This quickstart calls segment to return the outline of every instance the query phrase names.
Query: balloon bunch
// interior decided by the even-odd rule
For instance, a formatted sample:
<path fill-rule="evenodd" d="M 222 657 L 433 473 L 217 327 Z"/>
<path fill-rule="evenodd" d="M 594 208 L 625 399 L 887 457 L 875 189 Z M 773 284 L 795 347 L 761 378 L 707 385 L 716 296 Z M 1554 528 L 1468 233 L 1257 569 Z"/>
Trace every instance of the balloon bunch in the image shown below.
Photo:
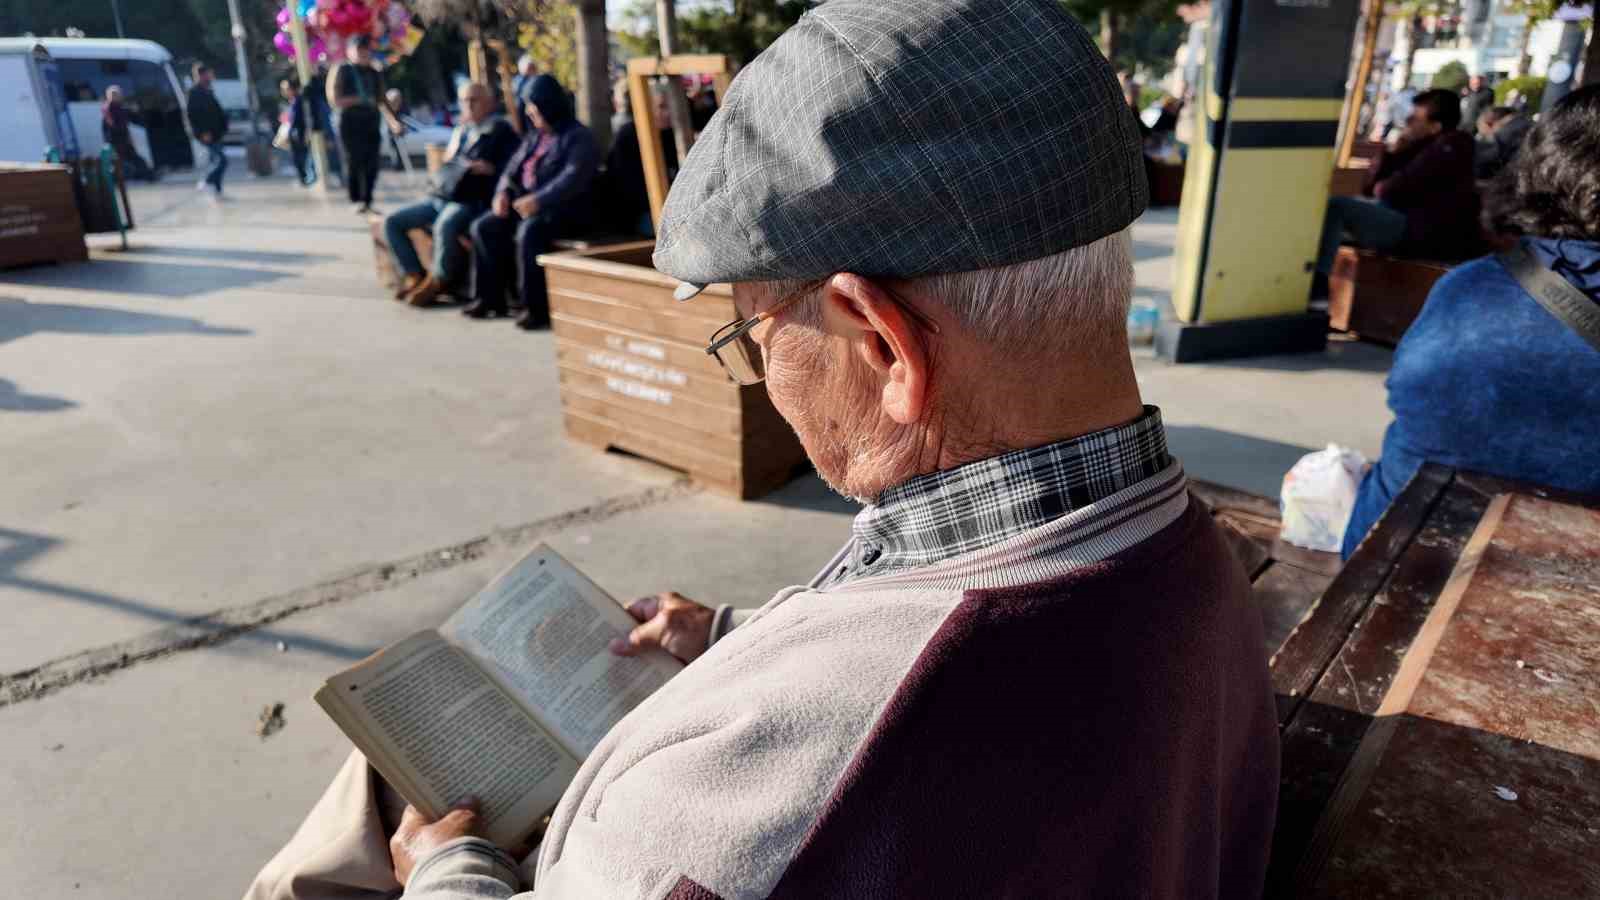
<path fill-rule="evenodd" d="M 346 42 L 357 35 L 367 35 L 370 39 L 374 61 L 382 65 L 410 54 L 422 39 L 423 31 L 412 22 L 410 13 L 400 0 L 287 0 L 295 5 L 306 27 L 309 56 L 315 64 L 342 59 Z M 296 53 L 291 34 L 291 11 L 286 8 L 279 10 L 276 20 L 280 30 L 274 37 L 274 46 L 286 57 L 294 60 Z"/>

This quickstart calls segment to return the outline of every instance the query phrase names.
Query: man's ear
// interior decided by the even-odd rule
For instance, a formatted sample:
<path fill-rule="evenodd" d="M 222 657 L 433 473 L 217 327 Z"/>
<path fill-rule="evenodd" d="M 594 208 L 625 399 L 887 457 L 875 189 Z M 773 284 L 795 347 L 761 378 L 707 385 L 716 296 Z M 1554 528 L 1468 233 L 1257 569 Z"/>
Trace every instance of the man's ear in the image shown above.
<path fill-rule="evenodd" d="M 885 414 L 899 424 L 908 425 L 921 421 L 926 410 L 930 369 L 930 350 L 925 332 L 883 286 L 869 278 L 849 273 L 839 273 L 829 279 L 823 289 L 822 309 L 825 330 L 843 336 L 851 349 L 877 376 L 882 385 L 880 403 Z"/>

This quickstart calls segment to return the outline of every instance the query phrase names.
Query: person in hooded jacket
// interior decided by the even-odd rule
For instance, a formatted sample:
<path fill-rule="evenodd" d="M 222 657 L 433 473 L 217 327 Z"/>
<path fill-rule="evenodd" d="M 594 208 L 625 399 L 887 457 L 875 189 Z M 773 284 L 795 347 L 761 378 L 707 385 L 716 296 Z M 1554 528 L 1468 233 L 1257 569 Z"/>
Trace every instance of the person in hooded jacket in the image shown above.
<path fill-rule="evenodd" d="M 535 259 L 558 237 L 580 229 L 589 212 L 588 193 L 598 167 L 598 148 L 590 130 L 575 119 L 569 96 L 555 78 L 542 74 L 525 83 L 520 98 L 533 126 L 502 172 L 489 211 L 472 223 L 475 301 L 462 311 L 471 318 L 485 318 L 505 314 L 507 284 L 514 270 L 523 311 L 516 324 L 525 330 L 548 327 L 549 315 L 544 276 Z"/>
<path fill-rule="evenodd" d="M 1600 495 L 1600 465 L 1595 464 L 1595 424 L 1600 421 L 1600 349 L 1545 309 L 1495 255 L 1457 266 L 1435 284 L 1421 312 L 1398 345 L 1387 382 L 1388 402 L 1396 418 L 1385 435 L 1381 458 L 1365 477 L 1345 532 L 1343 553 L 1347 558 L 1425 461 L 1576 492 Z M 1515 159 L 1490 187 L 1485 201 L 1490 229 L 1518 237 L 1521 247 L 1538 265 L 1559 275 L 1600 308 L 1600 169 L 1600 84 L 1570 93 L 1533 128 Z"/>

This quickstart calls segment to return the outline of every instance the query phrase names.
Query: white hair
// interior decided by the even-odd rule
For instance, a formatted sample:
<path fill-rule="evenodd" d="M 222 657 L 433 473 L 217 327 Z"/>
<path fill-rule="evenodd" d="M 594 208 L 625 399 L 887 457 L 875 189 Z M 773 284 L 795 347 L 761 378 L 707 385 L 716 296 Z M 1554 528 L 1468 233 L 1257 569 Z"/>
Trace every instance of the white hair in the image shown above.
<path fill-rule="evenodd" d="M 908 299 L 942 307 L 978 340 L 996 347 L 1010 347 L 1024 358 L 1057 351 L 1064 346 L 1124 346 L 1127 316 L 1134 285 L 1130 232 L 1123 230 L 1088 244 L 1034 260 L 992 268 L 922 277 L 905 281 L 903 291 Z M 764 282 L 759 288 L 768 299 L 785 296 L 803 288 L 807 281 Z M 801 317 L 815 323 L 815 310 L 807 309 Z"/>

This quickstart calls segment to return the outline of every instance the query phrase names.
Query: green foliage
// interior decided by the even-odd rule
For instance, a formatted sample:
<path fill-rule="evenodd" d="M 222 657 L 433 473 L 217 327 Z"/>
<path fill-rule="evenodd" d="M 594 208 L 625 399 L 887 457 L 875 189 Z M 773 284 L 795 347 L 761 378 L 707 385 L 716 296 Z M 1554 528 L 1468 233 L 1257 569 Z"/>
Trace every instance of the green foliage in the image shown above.
<path fill-rule="evenodd" d="M 1458 61 L 1451 61 L 1444 64 L 1432 77 L 1430 87 L 1434 89 L 1443 89 L 1458 92 L 1467 85 L 1469 78 L 1469 73 L 1466 66 Z"/>
<path fill-rule="evenodd" d="M 1494 86 L 1495 106 L 1510 105 L 1508 98 L 1511 92 L 1516 91 L 1526 100 L 1528 110 L 1537 111 L 1541 108 L 1542 96 L 1547 83 L 1547 78 L 1535 76 L 1523 76 L 1505 80 Z"/>
<path fill-rule="evenodd" d="M 577 22 L 576 6 L 565 0 L 555 0 L 540 5 L 532 14 L 518 24 L 518 45 L 537 61 L 540 72 L 552 74 L 564 85 L 576 86 L 579 80 L 576 42 Z"/>
<path fill-rule="evenodd" d="M 1166 98 L 1167 92 L 1160 88 L 1147 85 L 1141 85 L 1138 106 L 1141 112 L 1152 105 L 1160 102 Z"/>
<path fill-rule="evenodd" d="M 1164 76 L 1172 67 L 1175 53 L 1186 37 L 1187 27 L 1176 14 L 1181 0 L 1060 0 L 1062 6 L 1097 39 L 1102 36 L 1103 13 L 1111 12 L 1116 30 L 1113 65 L 1121 71 L 1138 71 L 1154 77 Z"/>
<path fill-rule="evenodd" d="M 733 0 L 727 5 L 708 5 L 679 10 L 677 18 L 677 40 L 679 53 L 720 53 L 729 55 L 740 65 L 746 64 L 774 41 L 808 9 L 817 5 L 820 0 Z M 655 56 L 659 51 L 659 38 L 656 26 L 654 0 L 632 0 L 624 9 L 623 18 L 627 24 L 616 34 L 623 48 L 630 56 Z"/>

